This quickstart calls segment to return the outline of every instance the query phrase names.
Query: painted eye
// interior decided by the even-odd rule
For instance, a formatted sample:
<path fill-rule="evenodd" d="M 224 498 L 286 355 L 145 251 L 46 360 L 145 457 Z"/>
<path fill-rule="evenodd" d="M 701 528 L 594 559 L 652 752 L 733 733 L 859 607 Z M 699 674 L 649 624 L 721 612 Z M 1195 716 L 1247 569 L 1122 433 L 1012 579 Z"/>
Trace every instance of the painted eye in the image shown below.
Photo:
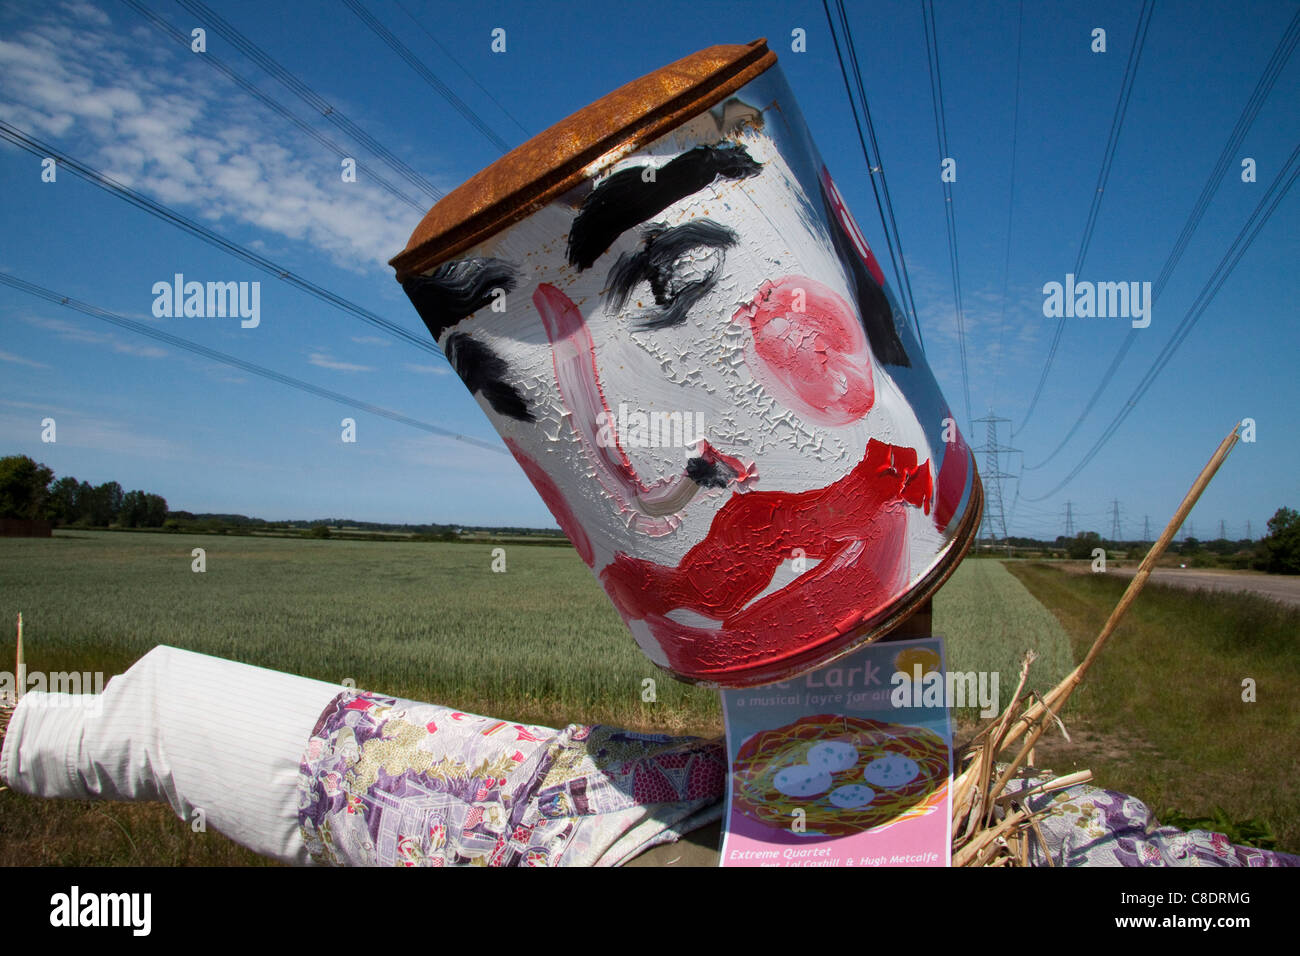
<path fill-rule="evenodd" d="M 674 259 L 665 275 L 661 277 L 661 283 L 665 293 L 671 300 L 691 288 L 712 280 L 720 265 L 721 256 L 717 249 L 701 246 L 680 255 Z"/>
<path fill-rule="evenodd" d="M 669 229 L 656 225 L 645 231 L 642 250 L 622 254 L 610 271 L 606 311 L 624 313 L 635 329 L 644 330 L 664 328 L 682 323 L 690 311 L 712 288 L 721 274 L 727 248 L 735 243 L 736 237 L 730 230 L 708 220 L 697 220 Z"/>
<path fill-rule="evenodd" d="M 654 304 L 633 317 L 634 327 L 641 329 L 657 329 L 682 324 L 691 308 L 712 288 L 721 269 L 723 256 L 720 250 L 700 245 L 684 252 L 667 263 L 647 262 L 649 273 L 644 282 L 649 288 Z"/>

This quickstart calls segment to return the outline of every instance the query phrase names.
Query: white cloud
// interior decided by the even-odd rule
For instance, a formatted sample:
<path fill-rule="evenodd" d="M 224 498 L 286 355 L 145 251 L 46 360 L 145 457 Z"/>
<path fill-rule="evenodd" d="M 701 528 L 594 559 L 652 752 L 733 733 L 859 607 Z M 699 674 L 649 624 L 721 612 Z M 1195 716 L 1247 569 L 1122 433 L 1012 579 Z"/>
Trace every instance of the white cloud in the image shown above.
<path fill-rule="evenodd" d="M 339 361 L 326 354 L 319 352 L 312 352 L 309 357 L 309 364 L 328 369 L 343 371 L 362 371 L 366 372 L 373 371 L 372 367 L 365 366 Z"/>
<path fill-rule="evenodd" d="M 81 415 L 80 411 L 46 404 L 0 399 L 0 405 L 37 411 L 46 414 L 58 415 L 62 414 L 69 415 Z"/>
<path fill-rule="evenodd" d="M 52 368 L 47 364 L 21 357 L 5 351 L 0 351 L 0 361 L 4 361 L 36 368 L 47 369 Z"/>
<path fill-rule="evenodd" d="M 1041 296 L 1035 296 L 1036 290 L 1008 286 L 1004 319 L 1001 281 L 975 286 L 968 281 L 962 286 L 967 365 L 973 413 L 979 414 L 995 394 L 999 403 L 1007 400 L 1007 390 L 999 384 L 1008 379 L 1019 380 L 1026 369 L 1036 377 L 1045 353 L 1044 337 L 1050 337 L 1051 330 L 1043 325 L 1041 314 Z M 950 272 L 928 269 L 924 263 L 911 262 L 909 269 L 929 366 L 943 386 L 946 399 L 955 410 L 965 403 L 961 389 L 960 340 Z"/>
<path fill-rule="evenodd" d="M 101 11 L 72 2 L 64 6 L 65 22 L 37 21 L 0 39 L 0 117 L 40 138 L 54 138 L 54 144 L 119 181 L 202 220 L 241 222 L 307 244 L 350 271 L 387 271 L 386 260 L 405 245 L 413 210 L 379 187 L 363 181 L 342 183 L 336 158 L 260 106 L 214 70 L 149 28 L 131 24 L 135 14 L 113 21 Z"/>
<path fill-rule="evenodd" d="M 66 2 L 62 6 L 70 15 L 87 21 L 98 26 L 107 26 L 111 24 L 109 17 L 102 11 L 87 3 L 74 0 L 71 2 Z"/>
<path fill-rule="evenodd" d="M 168 351 L 158 346 L 137 344 L 112 333 L 62 320 L 30 315 L 25 315 L 21 318 L 28 323 L 55 333 L 62 339 L 81 344 L 107 346 L 116 352 L 146 358 L 164 358 L 170 355 Z"/>
<path fill-rule="evenodd" d="M 436 472 L 441 475 L 457 475 L 472 479 L 476 485 L 492 484 L 501 488 L 502 492 L 515 495 L 535 495 L 523 472 L 512 464 L 510 458 L 484 448 L 480 448 L 448 438 L 435 436 L 412 436 L 392 439 L 385 447 L 378 449 L 362 449 L 358 445 L 358 454 L 372 455 L 385 463 L 385 467 L 394 468 L 403 465 L 414 467 L 426 473 Z"/>
<path fill-rule="evenodd" d="M 404 368 L 409 371 L 421 374 L 444 375 L 450 373 L 450 368 L 444 365 L 428 365 L 412 363 L 404 363 Z"/>
<path fill-rule="evenodd" d="M 163 438 L 138 433 L 125 423 L 105 419 L 73 417 L 64 414 L 58 421 L 58 446 L 120 453 L 135 458 L 178 458 L 187 457 L 183 449 Z M 8 443 L 18 443 L 30 439 L 33 433 L 33 421 L 27 416 L 0 414 L 0 439 Z"/>
<path fill-rule="evenodd" d="M 353 336 L 352 341 L 359 344 L 382 346 L 386 347 L 392 344 L 390 340 L 381 337 L 369 336 Z"/>

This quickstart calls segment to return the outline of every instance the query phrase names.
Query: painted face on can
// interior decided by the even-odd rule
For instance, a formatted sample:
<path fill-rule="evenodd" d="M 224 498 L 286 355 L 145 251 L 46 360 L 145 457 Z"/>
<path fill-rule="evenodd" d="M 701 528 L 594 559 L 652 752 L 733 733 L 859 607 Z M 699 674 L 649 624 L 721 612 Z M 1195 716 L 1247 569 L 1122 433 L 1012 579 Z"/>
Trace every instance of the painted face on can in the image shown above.
<path fill-rule="evenodd" d="M 408 295 L 651 660 L 686 679 L 734 685 L 772 680 L 817 663 L 901 596 L 943 548 L 954 501 L 936 508 L 936 489 L 963 494 L 968 454 L 937 454 L 928 432 L 890 372 L 912 367 L 880 271 L 824 167 L 795 172 L 763 130 L 752 125 L 724 140 L 684 149 L 664 145 L 612 163 L 600 176 L 475 250 L 405 282 Z"/>

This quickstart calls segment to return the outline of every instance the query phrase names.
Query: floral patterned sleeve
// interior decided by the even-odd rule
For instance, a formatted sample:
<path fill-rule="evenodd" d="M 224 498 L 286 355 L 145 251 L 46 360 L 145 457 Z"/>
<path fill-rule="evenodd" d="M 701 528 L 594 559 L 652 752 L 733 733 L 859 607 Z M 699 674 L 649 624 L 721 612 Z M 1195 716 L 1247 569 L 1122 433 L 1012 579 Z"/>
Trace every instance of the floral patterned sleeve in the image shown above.
<path fill-rule="evenodd" d="M 299 824 L 313 861 L 319 864 L 401 866 L 616 865 L 639 852 L 721 818 L 726 754 L 720 741 L 639 734 L 602 726 L 569 725 L 561 731 L 478 716 L 433 705 L 351 690 L 337 695 L 316 723 L 299 771 Z"/>
<path fill-rule="evenodd" d="M 1031 864 L 1045 866 L 1051 864 L 1059 866 L 1300 867 L 1300 856 L 1234 844 L 1223 834 L 1199 830 L 1184 831 L 1171 827 L 1161 827 L 1148 807 L 1136 797 L 1084 784 L 1027 798 L 1032 809 L 1044 811 L 1039 824 L 1047 846 L 1031 840 Z M 1040 770 L 1034 777 L 1010 782 L 1009 790 L 1026 789 L 1053 777 L 1052 773 Z"/>

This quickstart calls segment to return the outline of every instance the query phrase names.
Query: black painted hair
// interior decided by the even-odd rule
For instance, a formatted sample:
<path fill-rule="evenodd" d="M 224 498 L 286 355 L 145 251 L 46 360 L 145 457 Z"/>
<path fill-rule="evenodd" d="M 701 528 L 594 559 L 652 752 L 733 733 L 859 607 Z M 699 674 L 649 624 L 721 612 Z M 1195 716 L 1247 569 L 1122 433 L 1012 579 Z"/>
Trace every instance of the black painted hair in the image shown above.
<path fill-rule="evenodd" d="M 534 418 L 525 400 L 507 380 L 508 364 L 488 346 L 461 332 L 451 332 L 443 348 L 451 364 L 471 393 L 480 392 L 495 411 L 502 415 L 522 421 L 531 422 Z"/>
<path fill-rule="evenodd" d="M 861 321 L 874 355 L 882 364 L 909 368 L 911 363 L 898 334 L 892 309 L 883 288 L 877 283 L 846 233 L 823 185 L 821 189 L 821 196 L 830 224 L 830 234 L 838 257 L 847 271 Z"/>
<path fill-rule="evenodd" d="M 410 276 L 401 285 L 436 341 L 444 331 L 491 302 L 496 288 L 510 293 L 517 286 L 518 270 L 509 263 L 499 259 L 484 257 L 462 259 L 443 263 L 434 268 L 430 274 Z"/>
<path fill-rule="evenodd" d="M 758 174 L 762 169 L 742 145 L 726 144 L 696 147 L 683 153 L 661 167 L 639 166 L 621 170 L 606 179 L 588 195 L 572 225 L 568 242 L 568 262 L 584 271 L 624 232 L 646 221 L 678 201 L 713 183 L 717 178 L 740 179 Z"/>

